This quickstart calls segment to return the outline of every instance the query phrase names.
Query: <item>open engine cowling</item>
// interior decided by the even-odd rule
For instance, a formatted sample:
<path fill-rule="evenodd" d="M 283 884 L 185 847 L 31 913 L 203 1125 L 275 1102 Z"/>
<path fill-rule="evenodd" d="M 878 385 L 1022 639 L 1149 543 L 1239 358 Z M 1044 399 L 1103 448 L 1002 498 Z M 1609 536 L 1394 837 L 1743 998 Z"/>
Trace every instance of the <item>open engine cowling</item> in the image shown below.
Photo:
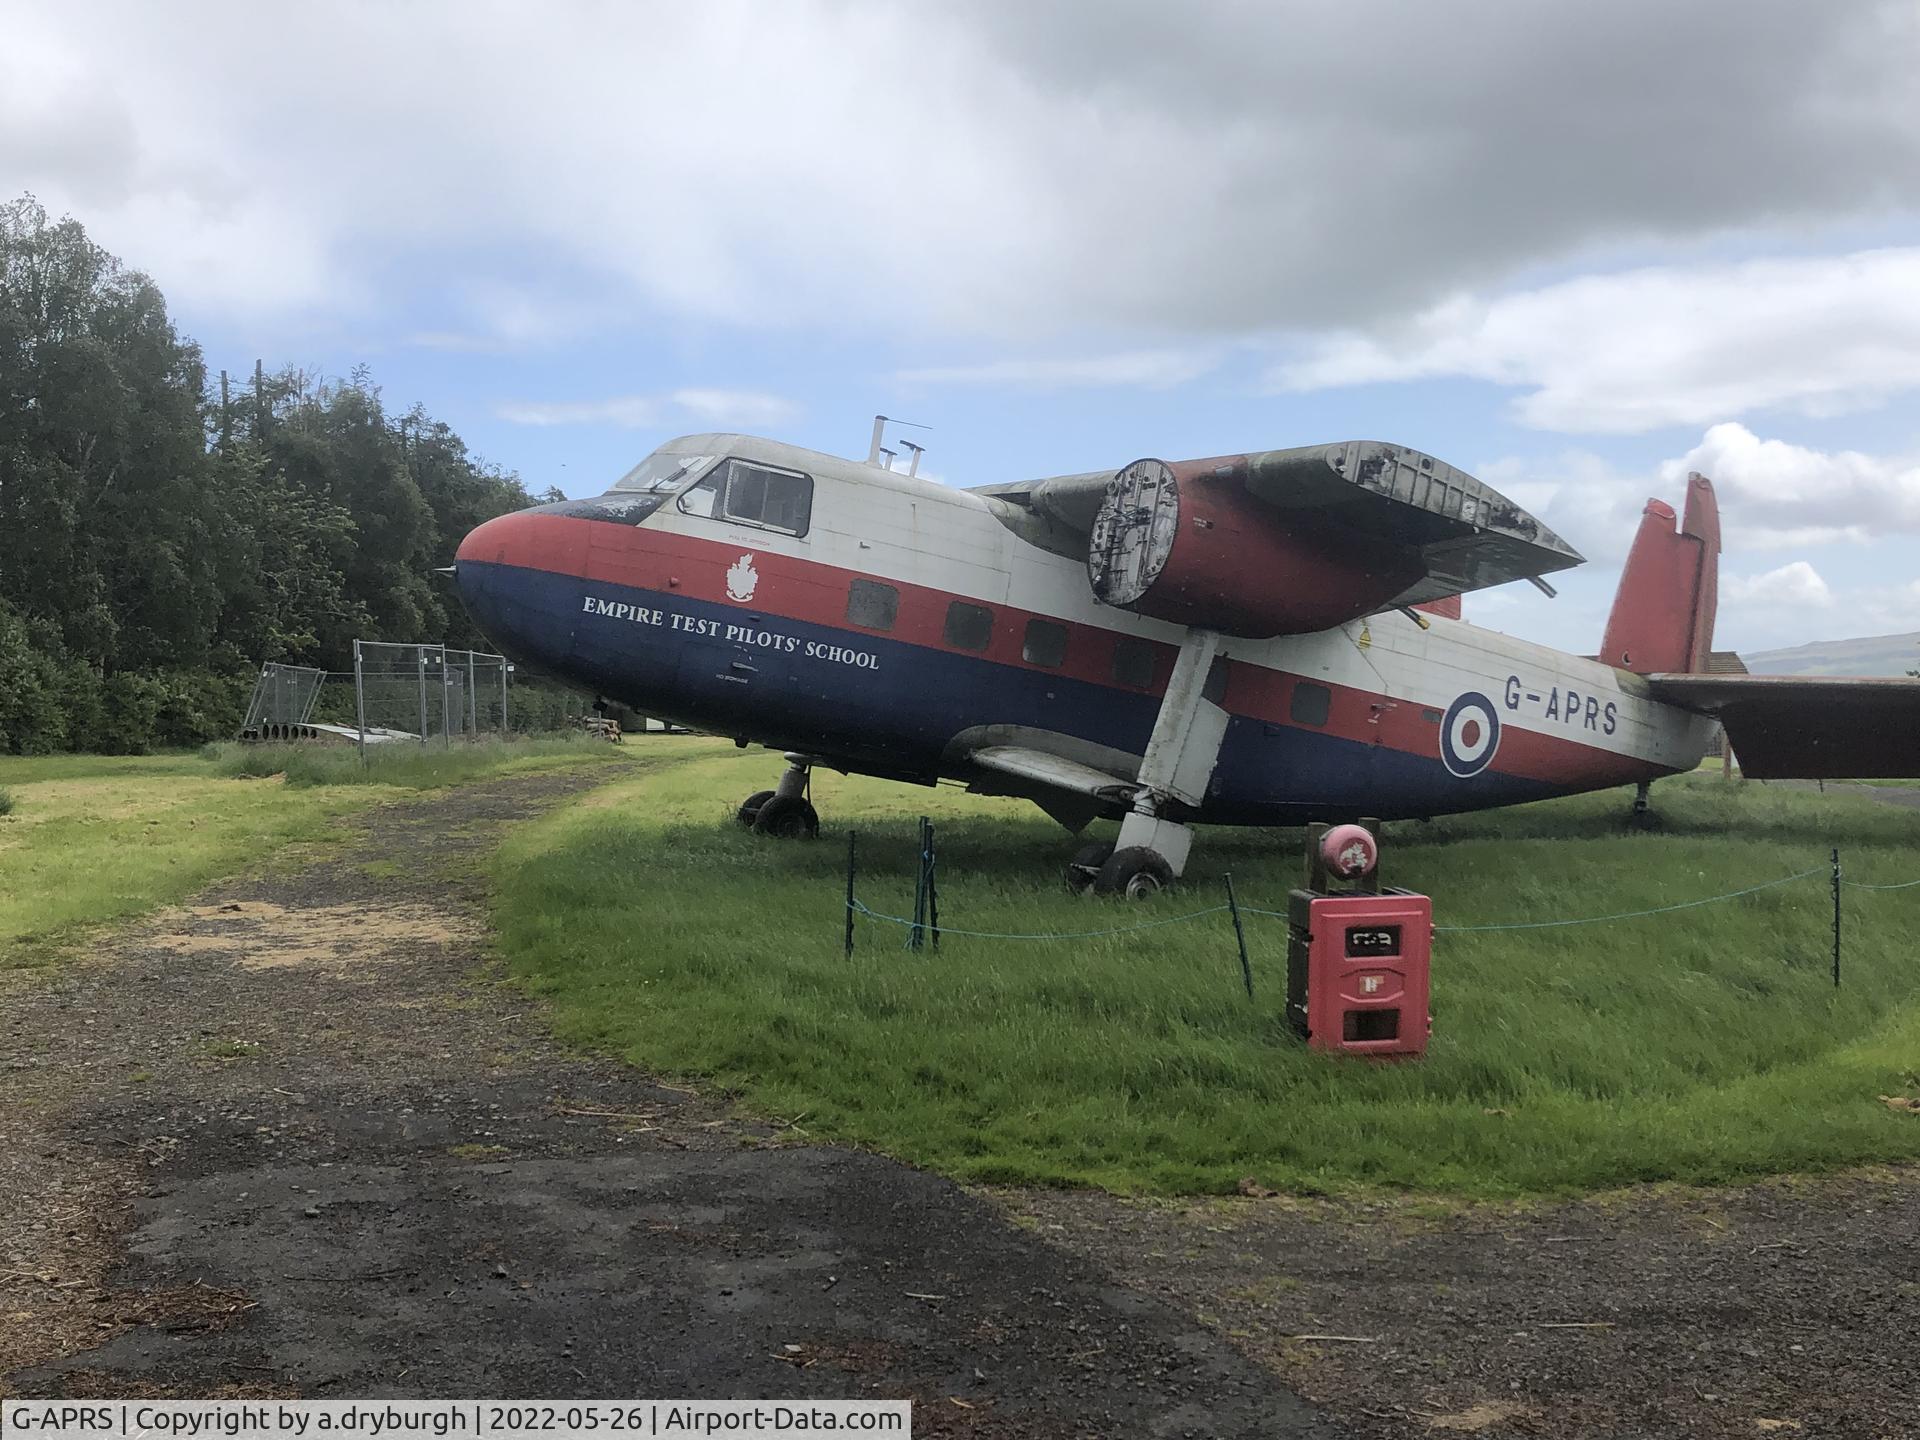
<path fill-rule="evenodd" d="M 1178 462 L 1140 459 L 1118 471 L 1108 483 L 1088 533 L 1087 565 L 1092 592 L 1102 602 L 1164 620 L 1248 638 L 1315 632 L 1382 610 L 1422 577 L 1426 568 L 1418 551 L 1348 529 L 1311 510 L 1280 511 L 1248 493 L 1246 456 Z"/>

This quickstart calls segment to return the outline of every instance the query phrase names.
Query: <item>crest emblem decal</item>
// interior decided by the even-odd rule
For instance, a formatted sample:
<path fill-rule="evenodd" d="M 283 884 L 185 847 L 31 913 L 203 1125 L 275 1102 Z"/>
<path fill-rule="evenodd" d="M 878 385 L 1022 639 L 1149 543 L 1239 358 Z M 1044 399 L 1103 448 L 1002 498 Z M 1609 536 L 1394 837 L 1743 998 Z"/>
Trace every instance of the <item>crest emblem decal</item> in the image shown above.
<path fill-rule="evenodd" d="M 729 599 L 739 604 L 751 601 L 757 588 L 759 577 L 753 563 L 754 558 L 751 553 L 745 553 L 726 571 L 726 594 Z"/>

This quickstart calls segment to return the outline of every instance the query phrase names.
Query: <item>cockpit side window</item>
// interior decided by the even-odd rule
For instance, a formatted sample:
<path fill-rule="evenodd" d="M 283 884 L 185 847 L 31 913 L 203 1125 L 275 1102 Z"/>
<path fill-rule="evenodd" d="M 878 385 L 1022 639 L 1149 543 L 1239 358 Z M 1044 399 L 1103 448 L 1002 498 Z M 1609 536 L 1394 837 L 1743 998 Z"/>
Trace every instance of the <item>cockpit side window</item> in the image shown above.
<path fill-rule="evenodd" d="M 802 536 L 809 530 L 813 480 L 807 475 L 773 468 L 738 459 L 728 459 L 679 497 L 679 508 L 685 513 L 708 518 L 718 518 Z"/>
<path fill-rule="evenodd" d="M 683 492 L 678 498 L 677 505 L 682 512 L 704 518 L 713 517 L 719 490 L 719 479 L 725 473 L 723 466 Z"/>

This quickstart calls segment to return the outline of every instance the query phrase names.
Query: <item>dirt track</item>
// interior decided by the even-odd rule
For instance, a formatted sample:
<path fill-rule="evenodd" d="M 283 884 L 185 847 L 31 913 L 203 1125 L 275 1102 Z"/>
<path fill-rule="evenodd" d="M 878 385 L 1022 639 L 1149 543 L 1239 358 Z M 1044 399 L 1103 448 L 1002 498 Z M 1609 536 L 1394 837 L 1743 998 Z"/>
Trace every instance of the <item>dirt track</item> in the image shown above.
<path fill-rule="evenodd" d="M 737 1122 L 722 1105 L 550 1047 L 534 1005 L 487 967 L 476 861 L 504 823 L 567 796 L 585 777 L 492 783 L 346 821 L 350 839 L 299 869 L 219 886 L 52 978 L 0 975 L 0 1394 L 914 1396 L 918 1433 L 1012 1436 L 1914 1436 L 1920 1429 L 1909 1339 L 1920 1316 L 1919 1183 L 1904 1175 L 1508 1213 L 1243 1200 L 1171 1206 L 1068 1193 L 983 1197 L 878 1157 L 808 1143 L 793 1127 Z"/>
<path fill-rule="evenodd" d="M 1174 1308 L 1113 1286 L 1096 1267 L 1043 1243 L 954 1185 L 871 1155 L 808 1144 L 790 1127 L 733 1123 L 722 1108 L 614 1063 L 585 1062 L 550 1049 L 527 999 L 484 968 L 481 893 L 470 868 L 503 824 L 588 783 L 575 777 L 493 783 L 351 820 L 354 842 L 295 872 L 221 885 L 50 980 L 9 977 L 0 1036 L 0 1377 L 15 1393 L 594 1396 L 912 1396 L 918 1433 L 1022 1436 L 1339 1434 L 1265 1369 Z"/>

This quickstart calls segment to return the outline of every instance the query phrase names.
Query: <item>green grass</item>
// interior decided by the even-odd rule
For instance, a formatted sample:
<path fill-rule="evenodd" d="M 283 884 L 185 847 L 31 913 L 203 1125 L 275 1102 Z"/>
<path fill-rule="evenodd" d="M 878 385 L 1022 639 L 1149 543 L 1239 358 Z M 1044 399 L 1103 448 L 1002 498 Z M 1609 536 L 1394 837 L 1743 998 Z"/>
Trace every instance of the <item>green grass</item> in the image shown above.
<path fill-rule="evenodd" d="M 183 898 L 202 885 L 292 842 L 324 831 L 327 820 L 392 792 L 317 789 L 294 793 L 276 781 L 222 779 L 210 764 L 190 757 L 61 757 L 0 760 L 0 774 L 19 801 L 14 813 L 0 819 L 0 969 L 42 964 L 62 958 L 87 938 L 95 926 Z"/>
<path fill-rule="evenodd" d="M 374 784 L 414 789 L 442 788 L 486 776 L 617 760 L 620 752 L 605 742 L 575 736 L 440 746 L 394 742 L 368 747 L 364 765 L 358 748 L 350 746 L 249 745 L 231 742 L 207 747 L 207 755 L 219 773 L 232 777 L 284 776 L 289 787 Z"/>
<path fill-rule="evenodd" d="M 509 963 L 551 1001 L 564 1039 L 738 1092 L 750 1107 L 974 1181 L 1090 1184 L 1122 1191 L 1230 1191 L 1242 1176 L 1294 1190 L 1394 1187 L 1477 1196 L 1577 1190 L 1659 1178 L 1701 1182 L 1920 1156 L 1920 1123 L 1875 1098 L 1915 1087 L 1920 1055 L 1920 891 L 1848 894 L 1846 986 L 1830 985 L 1831 901 L 1823 876 L 1673 916 L 1557 930 L 1441 936 L 1434 964 L 1435 1040 L 1423 1063 L 1377 1065 L 1305 1052 L 1283 1025 L 1284 926 L 1249 920 L 1257 998 L 1247 1001 L 1226 916 L 1099 940 L 1039 943 L 950 938 L 937 955 L 905 952 L 900 930 L 863 922 L 853 959 L 841 953 L 844 829 L 860 831 L 862 899 L 896 916 L 911 908 L 914 817 L 930 813 L 940 828 L 942 918 L 952 927 L 1021 933 L 1077 930 L 1181 914 L 1219 901 L 1227 869 L 1244 901 L 1280 910 L 1299 870 L 1297 833 L 1203 831 L 1184 887 L 1141 908 L 1072 900 L 1058 885 L 1071 840 L 1021 803 L 816 775 L 827 834 L 814 845 L 760 839 L 731 824 L 731 806 L 777 772 L 772 757 L 679 740 L 676 760 L 511 836 L 496 863 L 496 914 Z M 1626 831 L 1627 791 L 1388 830 L 1387 880 L 1434 894 L 1441 924 L 1523 921 L 1640 909 L 1723 893 L 1821 865 L 1837 840 L 1854 879 L 1920 879 L 1920 816 L 1859 797 L 1734 785 L 1692 775 L 1656 787 L 1661 831 Z"/>
<path fill-rule="evenodd" d="M 531 742 L 512 746 L 473 746 L 449 760 L 433 755 L 383 761 L 369 776 L 361 772 L 352 751 L 301 752 L 210 746 L 210 755 L 0 757 L 0 785 L 16 799 L 12 814 L 0 813 L 0 969 L 49 964 L 73 954 L 100 926 L 183 898 L 216 878 L 285 853 L 289 845 L 328 838 L 337 816 L 419 789 L 487 775 L 618 759 L 611 747 Z M 299 778 L 278 778 L 291 766 Z"/>

